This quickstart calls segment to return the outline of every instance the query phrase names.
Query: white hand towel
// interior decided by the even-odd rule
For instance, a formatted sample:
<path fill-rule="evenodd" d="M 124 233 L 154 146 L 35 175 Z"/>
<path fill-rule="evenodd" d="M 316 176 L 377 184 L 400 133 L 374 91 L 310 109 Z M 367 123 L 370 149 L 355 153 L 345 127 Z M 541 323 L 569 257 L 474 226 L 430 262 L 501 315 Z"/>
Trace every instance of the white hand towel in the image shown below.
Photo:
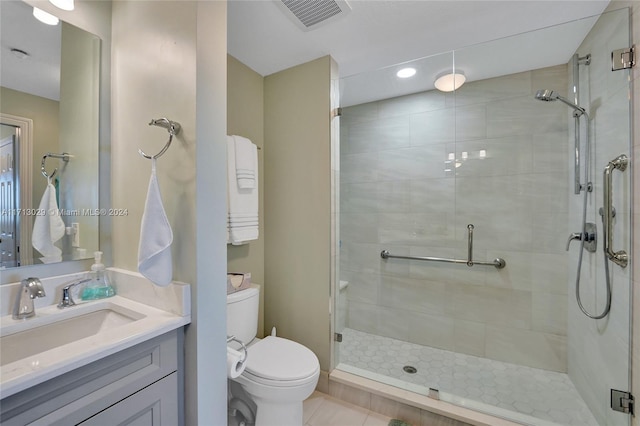
<path fill-rule="evenodd" d="M 258 190 L 257 167 L 255 171 L 255 183 L 254 188 L 239 188 L 236 170 L 235 138 L 230 136 L 227 139 L 227 155 L 228 187 L 227 194 L 228 196 L 227 243 L 237 245 L 244 244 L 252 240 L 258 239 L 259 234 L 258 227 Z"/>
<path fill-rule="evenodd" d="M 32 246 L 44 256 L 40 259 L 45 263 L 52 263 L 62 261 L 61 250 L 53 244 L 65 234 L 65 225 L 60 216 L 56 199 L 56 189 L 50 180 L 40 202 L 38 211 L 44 214 L 36 216 L 32 232 Z"/>
<path fill-rule="evenodd" d="M 145 208 L 142 219 L 138 258 L 138 271 L 155 284 L 161 286 L 167 286 L 172 281 L 172 259 L 170 247 L 173 239 L 172 229 L 165 213 L 156 174 L 156 160 L 152 159 L 152 168 Z"/>
<path fill-rule="evenodd" d="M 242 189 L 251 189 L 256 188 L 256 182 L 257 166 L 258 162 L 257 157 L 257 146 L 248 139 L 241 136 L 234 135 L 233 138 L 234 142 L 235 156 L 236 175 L 238 187 Z"/>

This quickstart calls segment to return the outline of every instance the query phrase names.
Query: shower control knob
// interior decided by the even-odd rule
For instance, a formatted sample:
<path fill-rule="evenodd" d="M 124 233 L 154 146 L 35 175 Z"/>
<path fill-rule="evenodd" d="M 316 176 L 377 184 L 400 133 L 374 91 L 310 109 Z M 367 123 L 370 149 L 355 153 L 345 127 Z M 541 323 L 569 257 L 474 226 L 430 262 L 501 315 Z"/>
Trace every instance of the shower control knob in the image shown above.
<path fill-rule="evenodd" d="M 584 249 L 592 253 L 596 251 L 597 247 L 597 229 L 595 223 L 587 222 L 584 228 L 584 232 L 578 232 L 570 234 L 566 246 L 566 251 L 568 251 L 571 243 L 573 240 L 584 241 Z"/>
<path fill-rule="evenodd" d="M 570 243 L 575 240 L 579 240 L 578 241 L 582 240 L 582 233 L 571 233 L 567 241 L 566 247 L 566 251 L 568 251 L 570 246 Z"/>

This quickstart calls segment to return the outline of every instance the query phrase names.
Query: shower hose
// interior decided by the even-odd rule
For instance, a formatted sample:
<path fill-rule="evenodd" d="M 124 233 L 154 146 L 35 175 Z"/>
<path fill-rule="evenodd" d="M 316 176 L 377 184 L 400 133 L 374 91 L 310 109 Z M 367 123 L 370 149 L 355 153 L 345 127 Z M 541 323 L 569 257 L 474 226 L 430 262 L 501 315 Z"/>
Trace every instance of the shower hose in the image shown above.
<path fill-rule="evenodd" d="M 610 278 L 607 255 L 604 249 L 603 243 L 603 249 L 606 283 L 606 305 L 602 313 L 598 314 L 592 314 L 586 310 L 581 301 L 580 288 L 580 283 L 582 263 L 584 250 L 584 246 L 586 238 L 587 211 L 588 195 L 591 190 L 592 185 L 589 181 L 590 149 L 589 127 L 590 125 L 588 115 L 584 114 L 586 117 L 586 121 L 585 168 L 585 184 L 583 188 L 584 192 L 582 214 L 582 235 L 578 260 L 575 286 L 577 303 L 583 313 L 588 317 L 596 320 L 604 318 L 609 314 L 611 307 L 612 295 Z M 575 137 L 579 139 L 579 117 L 575 117 L 576 123 L 576 128 Z M 607 232 L 603 225 L 603 233 Z M 607 239 L 606 234 L 602 238 Z M 604 225 L 604 216 L 602 219 Z"/>

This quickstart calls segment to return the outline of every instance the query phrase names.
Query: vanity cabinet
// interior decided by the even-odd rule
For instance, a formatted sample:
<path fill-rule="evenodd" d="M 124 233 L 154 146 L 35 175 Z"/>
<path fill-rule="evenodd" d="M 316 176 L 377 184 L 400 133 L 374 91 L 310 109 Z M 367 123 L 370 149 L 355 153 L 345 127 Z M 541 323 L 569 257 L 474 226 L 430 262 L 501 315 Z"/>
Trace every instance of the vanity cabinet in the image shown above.
<path fill-rule="evenodd" d="M 116 425 L 183 425 L 183 327 L 105 357 L 1 400 L 0 422 L 2 426 L 45 425 L 57 425 L 61 426 L 76 425 L 97 426 Z"/>

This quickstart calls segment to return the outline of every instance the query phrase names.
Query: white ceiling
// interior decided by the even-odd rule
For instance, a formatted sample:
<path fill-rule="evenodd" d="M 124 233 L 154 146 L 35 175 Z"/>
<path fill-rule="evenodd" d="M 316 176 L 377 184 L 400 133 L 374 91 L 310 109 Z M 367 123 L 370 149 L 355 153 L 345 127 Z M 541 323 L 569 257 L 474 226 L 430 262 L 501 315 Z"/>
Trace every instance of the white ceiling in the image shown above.
<path fill-rule="evenodd" d="M 35 19 L 32 14 L 33 8 L 25 3 L 20 1 L 0 0 L 0 85 L 16 90 L 59 101 L 61 36 L 61 25 L 52 26 L 43 24 Z M 27 52 L 30 56 L 21 59 L 11 53 L 13 47 Z"/>
<path fill-rule="evenodd" d="M 573 24 L 569 30 L 555 29 L 533 34 L 522 34 L 535 30 L 598 15 L 605 9 L 609 0 L 466 1 L 350 0 L 351 12 L 316 29 L 304 32 L 288 18 L 274 0 L 230 0 L 228 4 L 228 52 L 260 74 L 267 75 L 330 54 L 338 64 L 341 77 L 352 76 L 344 81 L 341 105 L 345 106 L 422 90 L 431 90 L 434 75 L 450 66 L 451 54 L 433 56 L 456 50 L 456 67 L 464 70 L 469 81 L 557 64 L 567 61 L 594 22 L 586 20 Z M 50 27 L 37 22 L 31 15 L 31 8 L 19 1 L 0 0 L 1 84 L 18 90 L 29 91 L 51 99 L 58 99 L 60 35 L 60 26 Z M 411 61 L 424 58 L 416 63 L 421 75 L 429 77 L 400 83 L 389 74 L 396 69 L 390 65 Z M 13 46 L 29 52 L 31 56 L 25 60 L 19 60 L 8 52 Z M 460 49 L 492 40 L 496 41 L 478 48 Z M 25 19 L 15 18 L 16 13 L 24 13 Z M 55 44 L 46 45 L 42 39 Z M 523 35 L 504 39 L 515 34 Z"/>
<path fill-rule="evenodd" d="M 512 1 L 473 1 L 349 0 L 352 11 L 339 19 L 305 33 L 285 16 L 274 0 L 230 0 L 228 4 L 228 49 L 230 54 L 263 76 L 330 54 L 338 64 L 340 74 L 353 90 L 343 91 L 341 103 L 345 106 L 417 91 L 390 78 L 391 65 L 426 58 L 418 62 L 418 68 L 426 68 L 431 75 L 416 86 L 420 90 L 429 90 L 436 74 L 451 64 L 451 56 L 427 57 L 456 50 L 456 68 L 464 70 L 469 81 L 567 62 L 595 21 L 589 20 L 576 23 L 568 29 L 554 28 L 550 32 L 524 33 L 602 14 L 610 0 Z M 461 49 L 495 40 L 481 49 Z M 522 36 L 500 40 L 518 34 Z"/>

